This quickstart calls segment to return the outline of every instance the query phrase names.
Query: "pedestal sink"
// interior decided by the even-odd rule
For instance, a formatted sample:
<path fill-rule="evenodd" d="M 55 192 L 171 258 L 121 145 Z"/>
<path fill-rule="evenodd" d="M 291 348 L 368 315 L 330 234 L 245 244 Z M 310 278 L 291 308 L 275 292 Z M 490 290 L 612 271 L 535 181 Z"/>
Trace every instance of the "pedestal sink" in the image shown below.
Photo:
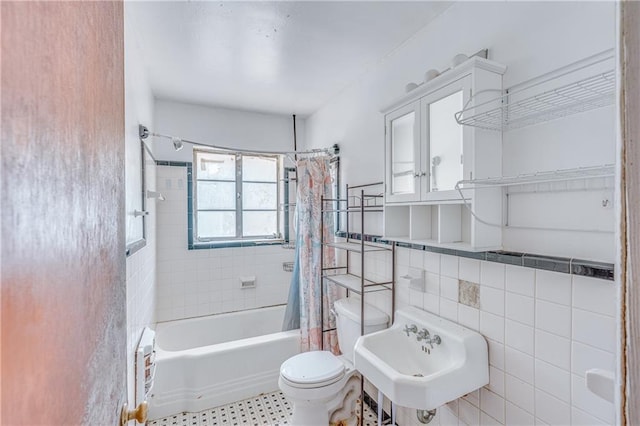
<path fill-rule="evenodd" d="M 396 311 L 394 324 L 389 329 L 359 337 L 355 346 L 354 359 L 355 367 L 379 390 L 396 404 L 415 409 L 431 410 L 488 384 L 489 380 L 488 355 L 487 343 L 479 333 L 430 313 L 413 307 L 407 307 Z"/>

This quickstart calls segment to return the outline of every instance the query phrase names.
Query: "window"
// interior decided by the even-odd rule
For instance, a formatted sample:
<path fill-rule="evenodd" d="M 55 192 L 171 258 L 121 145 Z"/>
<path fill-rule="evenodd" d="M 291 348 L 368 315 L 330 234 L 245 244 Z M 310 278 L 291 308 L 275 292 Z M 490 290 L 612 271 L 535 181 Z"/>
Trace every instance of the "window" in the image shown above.
<path fill-rule="evenodd" d="M 281 238 L 279 211 L 280 188 L 279 181 L 281 165 L 281 157 L 274 155 L 244 154 L 198 149 L 194 149 L 194 242 L 275 239 Z"/>

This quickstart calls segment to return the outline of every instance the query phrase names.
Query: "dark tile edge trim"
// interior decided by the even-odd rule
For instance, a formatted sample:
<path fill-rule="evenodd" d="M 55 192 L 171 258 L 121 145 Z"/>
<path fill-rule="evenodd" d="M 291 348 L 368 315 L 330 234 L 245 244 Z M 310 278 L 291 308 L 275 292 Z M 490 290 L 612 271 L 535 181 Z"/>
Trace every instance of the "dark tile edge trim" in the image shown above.
<path fill-rule="evenodd" d="M 195 244 L 189 243 L 188 250 L 212 249 L 225 248 L 252 247 L 282 245 L 284 243 L 279 240 L 274 242 L 266 241 L 228 241 L 222 242 L 200 243 Z"/>
<path fill-rule="evenodd" d="M 502 251 L 494 251 L 474 252 L 403 242 L 395 242 L 396 247 L 427 251 L 437 253 L 492 262 L 526 267 L 574 275 L 585 276 L 614 281 L 614 265 L 609 263 L 583 260 L 579 259 L 530 254 L 526 253 Z M 393 242 L 380 236 L 364 234 L 365 241 L 391 245 Z M 348 233 L 341 231 L 336 233 L 337 237 L 360 240 L 362 236 L 358 233 Z"/>
<path fill-rule="evenodd" d="M 282 245 L 284 241 L 233 241 L 198 243 L 194 243 L 193 204 L 192 200 L 193 196 L 193 173 L 192 163 L 184 163 L 170 162 L 173 164 L 164 164 L 167 165 L 187 168 L 187 192 L 188 228 L 188 250 L 214 249 L 263 246 Z"/>
<path fill-rule="evenodd" d="M 180 162 L 174 161 L 156 160 L 156 165 L 159 166 L 164 166 L 185 167 L 190 167 L 192 166 L 192 162 Z"/>
<path fill-rule="evenodd" d="M 365 391 L 364 394 L 364 398 L 363 400 L 366 405 L 368 405 L 371 410 L 377 415 L 377 410 L 378 406 L 377 401 L 373 398 Z M 391 417 L 383 408 L 383 412 L 382 417 L 383 417 L 382 422 L 384 424 L 390 424 L 391 418 Z"/>

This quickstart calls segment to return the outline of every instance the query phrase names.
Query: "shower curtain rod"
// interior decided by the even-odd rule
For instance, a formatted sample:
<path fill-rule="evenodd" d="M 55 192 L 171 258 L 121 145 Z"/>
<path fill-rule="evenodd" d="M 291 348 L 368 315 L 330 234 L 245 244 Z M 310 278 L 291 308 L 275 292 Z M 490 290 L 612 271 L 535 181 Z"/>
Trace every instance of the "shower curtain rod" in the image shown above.
<path fill-rule="evenodd" d="M 162 138 L 168 139 L 174 142 L 174 146 L 178 142 L 188 143 L 194 145 L 218 149 L 241 153 L 266 154 L 285 155 L 308 155 L 325 153 L 332 156 L 335 156 L 339 154 L 339 147 L 337 143 L 328 148 L 315 149 L 304 151 L 270 151 L 233 148 L 217 145 L 202 143 L 159 133 L 151 132 L 145 126 L 141 125 L 139 127 L 139 135 L 142 139 L 146 139 L 149 135 Z"/>

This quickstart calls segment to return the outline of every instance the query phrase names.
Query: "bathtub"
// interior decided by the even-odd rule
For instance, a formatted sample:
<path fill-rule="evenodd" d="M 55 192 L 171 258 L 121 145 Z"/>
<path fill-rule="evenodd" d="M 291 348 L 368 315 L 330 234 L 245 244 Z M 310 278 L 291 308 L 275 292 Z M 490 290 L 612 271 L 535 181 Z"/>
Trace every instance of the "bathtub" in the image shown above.
<path fill-rule="evenodd" d="M 277 390 L 280 364 L 299 352 L 299 330 L 280 332 L 284 316 L 285 305 L 161 323 L 156 326 L 156 364 L 155 377 L 149 401 L 149 419 L 155 419 L 182 412 L 196 412 L 248 398 L 263 393 Z"/>

